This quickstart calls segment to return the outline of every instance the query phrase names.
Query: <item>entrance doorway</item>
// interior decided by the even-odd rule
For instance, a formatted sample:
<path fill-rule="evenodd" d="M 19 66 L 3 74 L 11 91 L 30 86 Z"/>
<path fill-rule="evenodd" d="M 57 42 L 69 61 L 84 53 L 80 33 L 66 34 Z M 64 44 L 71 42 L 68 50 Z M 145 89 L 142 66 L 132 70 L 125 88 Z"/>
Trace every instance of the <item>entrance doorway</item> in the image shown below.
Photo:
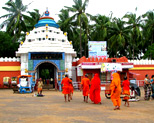
<path fill-rule="evenodd" d="M 57 70 L 55 66 L 51 63 L 47 62 L 40 64 L 37 69 L 37 79 L 42 78 L 44 86 L 43 85 L 43 89 L 50 89 L 55 88 L 55 79 Z"/>

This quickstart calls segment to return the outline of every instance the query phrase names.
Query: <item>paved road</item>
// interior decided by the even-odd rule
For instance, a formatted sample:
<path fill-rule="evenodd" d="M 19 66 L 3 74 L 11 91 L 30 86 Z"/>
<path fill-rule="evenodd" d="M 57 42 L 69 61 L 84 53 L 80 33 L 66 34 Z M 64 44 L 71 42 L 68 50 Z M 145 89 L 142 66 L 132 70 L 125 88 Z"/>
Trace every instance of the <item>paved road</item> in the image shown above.
<path fill-rule="evenodd" d="M 102 105 L 98 104 L 99 105 L 92 104 L 89 100 L 89 103 L 84 103 L 83 100 L 82 93 L 79 91 L 75 91 L 73 96 L 73 100 L 70 102 L 66 102 L 65 104 L 64 99 L 62 93 L 57 91 L 43 91 L 44 97 L 34 97 L 32 93 L 30 94 L 13 94 L 13 91 L 8 89 L 1 89 L 0 92 L 0 123 L 36 123 L 90 123 L 113 123 L 124 123 L 122 122 L 129 123 L 154 123 L 154 100 L 146 101 L 143 100 L 143 96 L 139 102 L 132 102 L 130 103 L 130 107 L 125 107 L 123 106 L 124 102 L 122 102 L 121 110 L 114 111 L 113 108 L 114 108 L 112 104 L 111 100 L 105 98 L 104 93 L 104 91 L 101 92 L 102 101 Z"/>

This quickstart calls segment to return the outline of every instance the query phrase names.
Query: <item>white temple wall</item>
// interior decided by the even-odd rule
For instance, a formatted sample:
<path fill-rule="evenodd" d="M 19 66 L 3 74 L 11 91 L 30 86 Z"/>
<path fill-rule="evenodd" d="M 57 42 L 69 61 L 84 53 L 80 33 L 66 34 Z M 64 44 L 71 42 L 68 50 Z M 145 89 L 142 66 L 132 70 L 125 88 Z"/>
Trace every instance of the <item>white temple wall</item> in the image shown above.
<path fill-rule="evenodd" d="M 76 66 L 72 66 L 72 81 L 75 82 L 76 82 L 77 78 L 76 80 Z"/>
<path fill-rule="evenodd" d="M 24 71 L 27 70 L 28 70 L 28 54 L 22 54 L 21 57 L 21 75 L 27 75 L 29 74 Z"/>
<path fill-rule="evenodd" d="M 65 57 L 65 70 L 68 69 L 68 72 L 65 73 L 68 74 L 70 79 L 71 77 L 72 79 L 72 55 L 70 54 L 66 54 Z"/>

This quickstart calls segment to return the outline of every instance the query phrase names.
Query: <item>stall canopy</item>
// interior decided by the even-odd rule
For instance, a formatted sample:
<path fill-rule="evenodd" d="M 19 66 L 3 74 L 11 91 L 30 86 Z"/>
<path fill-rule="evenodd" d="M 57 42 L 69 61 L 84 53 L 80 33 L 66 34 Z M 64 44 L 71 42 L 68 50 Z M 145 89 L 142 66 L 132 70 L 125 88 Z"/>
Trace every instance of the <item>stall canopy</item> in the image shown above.
<path fill-rule="evenodd" d="M 18 78 L 27 77 L 32 77 L 32 75 L 19 75 Z"/>

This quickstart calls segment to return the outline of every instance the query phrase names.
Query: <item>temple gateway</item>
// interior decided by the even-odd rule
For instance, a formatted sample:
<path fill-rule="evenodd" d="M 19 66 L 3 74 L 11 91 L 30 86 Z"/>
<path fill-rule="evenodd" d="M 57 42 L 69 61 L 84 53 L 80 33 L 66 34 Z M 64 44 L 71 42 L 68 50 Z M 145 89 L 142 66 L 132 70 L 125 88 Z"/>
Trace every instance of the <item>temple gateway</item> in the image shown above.
<path fill-rule="evenodd" d="M 42 78 L 43 79 L 45 83 L 50 84 L 54 87 L 55 85 L 55 81 L 57 81 L 59 86 L 59 90 L 61 90 L 61 88 L 60 83 L 66 72 L 68 74 L 71 79 L 72 75 L 72 62 L 73 58 L 77 55 L 73 48 L 72 43 L 68 41 L 67 37 L 67 33 L 63 33 L 60 29 L 58 24 L 56 24 L 56 23 L 52 17 L 49 17 L 49 11 L 47 10 L 44 17 L 41 17 L 37 24 L 35 26 L 33 30 L 26 34 L 26 37 L 24 42 L 20 45 L 16 54 L 17 57 L 20 57 L 21 61 L 21 75 L 32 75 L 32 77 L 31 81 L 34 86 L 38 78 Z M 45 80 L 48 79 L 48 81 Z"/>

